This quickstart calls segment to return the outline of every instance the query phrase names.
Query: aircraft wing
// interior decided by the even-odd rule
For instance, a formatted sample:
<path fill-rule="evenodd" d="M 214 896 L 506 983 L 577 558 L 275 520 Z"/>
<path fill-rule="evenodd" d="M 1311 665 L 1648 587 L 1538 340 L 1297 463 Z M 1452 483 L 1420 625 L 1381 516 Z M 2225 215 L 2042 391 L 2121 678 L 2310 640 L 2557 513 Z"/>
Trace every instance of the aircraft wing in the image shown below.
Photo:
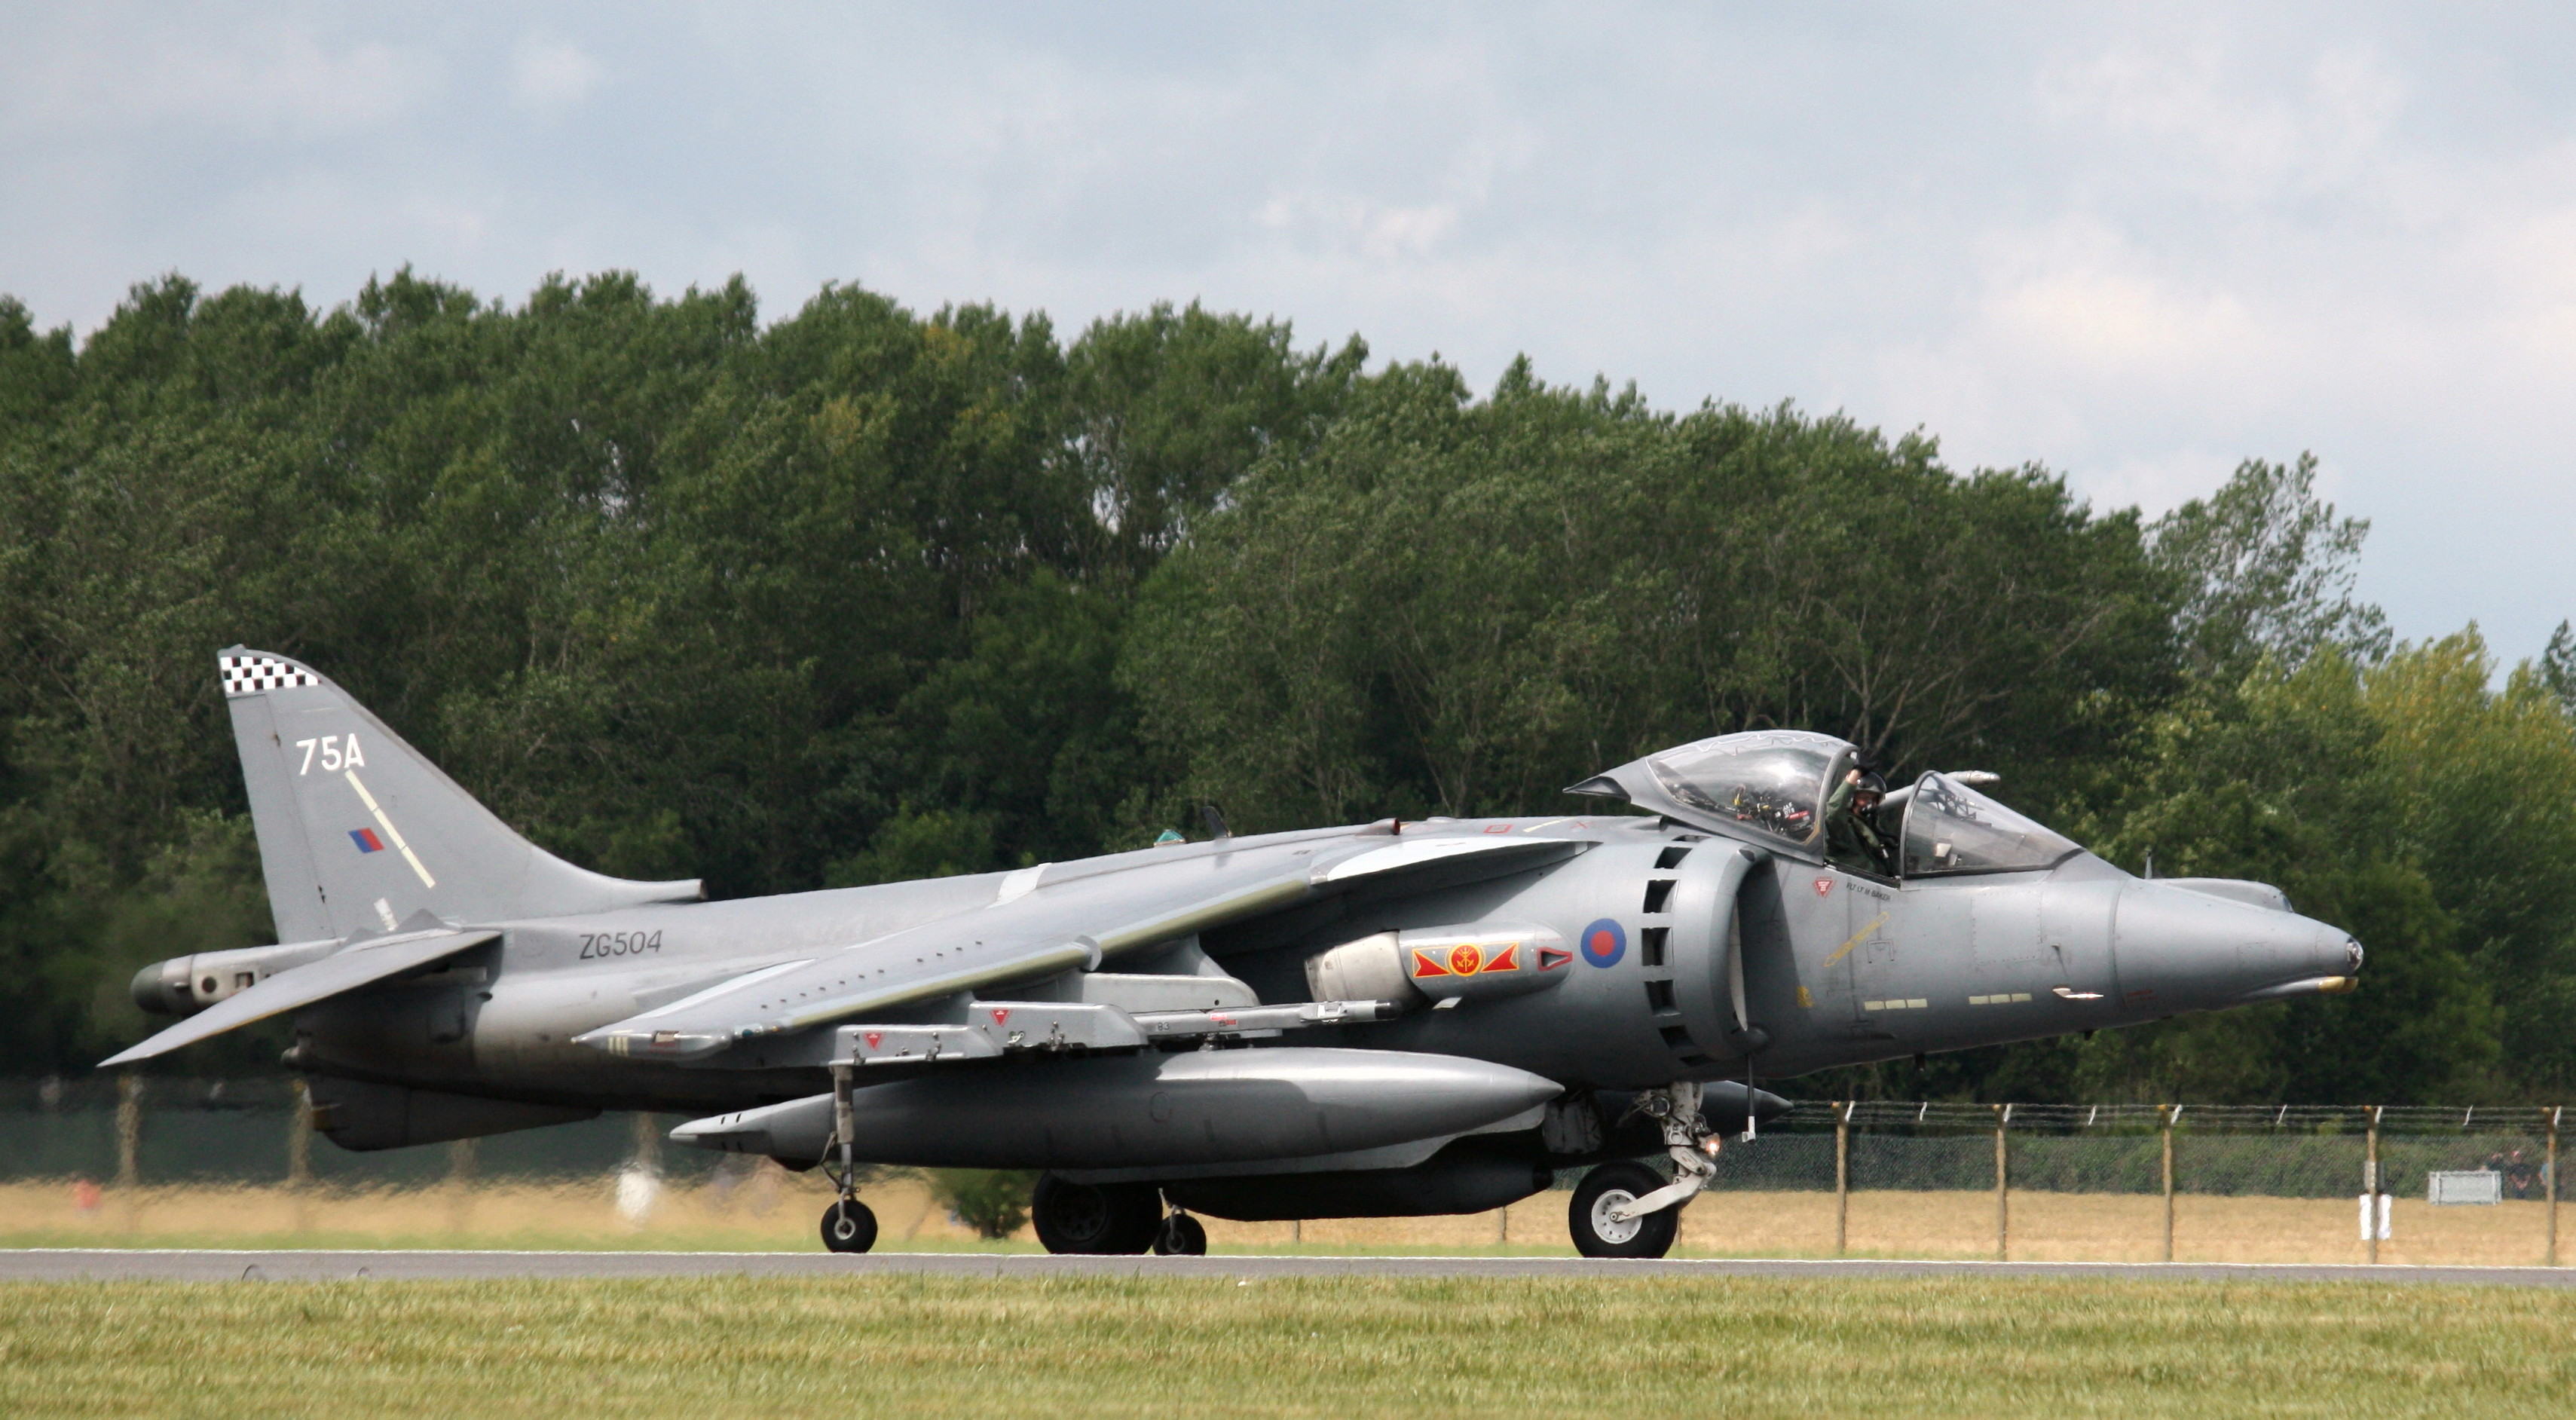
<path fill-rule="evenodd" d="M 1590 843 L 1557 838 L 1450 836 L 1392 837 L 1380 834 L 1207 853 L 1039 885 L 1005 902 L 842 949 L 782 971 L 772 969 L 576 1037 L 577 1042 L 618 1055 L 684 1061 L 704 1059 L 742 1042 L 854 1019 L 956 994 L 1091 969 L 1128 952 L 1356 888 L 1466 881 L 1542 865 L 1581 853 Z"/>
<path fill-rule="evenodd" d="M 431 964 L 499 937 L 498 930 L 450 930 L 442 929 L 404 933 L 354 945 L 322 959 L 278 973 L 170 1027 L 102 1062 L 101 1069 L 148 1059 L 235 1028 Z"/>

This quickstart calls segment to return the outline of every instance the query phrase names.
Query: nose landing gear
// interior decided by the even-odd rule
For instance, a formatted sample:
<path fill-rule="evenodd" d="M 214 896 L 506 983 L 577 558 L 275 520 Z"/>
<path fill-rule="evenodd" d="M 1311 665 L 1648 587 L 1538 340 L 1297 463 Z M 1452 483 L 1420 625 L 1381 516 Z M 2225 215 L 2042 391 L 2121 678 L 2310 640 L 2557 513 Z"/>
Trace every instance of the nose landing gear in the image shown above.
<path fill-rule="evenodd" d="M 1569 1209 L 1569 1227 L 1576 1250 L 1586 1257 L 1619 1258 L 1660 1258 L 1668 1253 L 1678 1234 L 1678 1211 L 1670 1207 L 1646 1214 L 1633 1211 L 1638 1201 L 1666 1184 L 1654 1169 L 1636 1161 L 1618 1161 L 1592 1169 L 1576 1188 Z"/>
<path fill-rule="evenodd" d="M 1595 1168 L 1579 1184 L 1569 1208 L 1569 1227 L 1575 1247 L 1584 1256 L 1612 1258 L 1660 1258 L 1668 1253 L 1678 1235 L 1679 1208 L 1703 1189 L 1713 1176 L 1718 1140 L 1707 1126 L 1701 1107 L 1701 1086 L 1686 1080 L 1639 1096 L 1636 1107 L 1659 1121 L 1676 1174 L 1669 1183 L 1642 1162 L 1622 1161 Z"/>

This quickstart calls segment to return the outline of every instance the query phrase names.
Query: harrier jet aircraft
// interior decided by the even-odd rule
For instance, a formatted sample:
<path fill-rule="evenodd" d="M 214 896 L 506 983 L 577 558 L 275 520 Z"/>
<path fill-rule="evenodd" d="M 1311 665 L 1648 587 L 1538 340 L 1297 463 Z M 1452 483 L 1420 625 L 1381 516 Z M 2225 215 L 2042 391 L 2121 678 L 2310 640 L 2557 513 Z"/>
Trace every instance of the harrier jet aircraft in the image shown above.
<path fill-rule="evenodd" d="M 317 1129 L 355 1151 L 421 1144 L 579 1120 L 608 1109 L 690 1113 L 676 1142 L 826 1168 L 841 1186 L 821 1228 L 830 1249 L 866 1251 L 877 1227 L 852 1186 L 864 1164 L 1043 1169 L 1032 1208 L 1039 1237 L 1055 1252 L 1203 1251 L 1199 1214 L 1242 1220 L 1488 1211 L 1545 1189 L 1558 1169 L 1589 1166 L 1569 1208 L 1574 1245 L 1589 1256 L 1658 1257 L 1673 1244 L 1679 1208 L 1708 1181 L 1722 1136 L 1787 1107 L 1752 1082 L 1831 1067 L 2089 1030 L 2352 986 L 2362 949 L 2257 882 L 2136 879 L 1977 790 L 1988 775 L 1926 772 L 1847 832 L 1856 747 L 1820 733 L 1725 734 L 1647 756 L 1573 788 L 1629 808 L 1541 818 L 1398 821 L 1236 837 L 1210 812 L 1211 839 L 1004 872 L 707 903 L 696 881 L 624 882 L 575 867 L 522 839 L 328 679 L 292 659 L 234 647 L 218 657 L 280 944 L 173 959 L 139 973 L 134 995 L 148 1010 L 187 1017 L 104 1064 L 138 1062 L 261 1018 L 292 1014 L 290 1065 L 308 1078 Z"/>

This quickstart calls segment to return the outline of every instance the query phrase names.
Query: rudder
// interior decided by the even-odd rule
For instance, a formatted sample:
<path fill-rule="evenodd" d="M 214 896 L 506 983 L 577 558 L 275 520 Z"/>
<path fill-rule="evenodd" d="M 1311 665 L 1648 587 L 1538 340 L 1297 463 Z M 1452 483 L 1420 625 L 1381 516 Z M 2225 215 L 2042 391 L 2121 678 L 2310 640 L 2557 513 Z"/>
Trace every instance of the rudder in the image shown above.
<path fill-rule="evenodd" d="M 235 646 L 218 657 L 279 939 L 288 942 L 389 933 L 422 909 L 448 921 L 474 923 L 599 911 L 642 903 L 698 900 L 703 894 L 696 880 L 649 883 L 610 878 L 566 863 L 517 834 L 326 677 L 289 658 Z"/>

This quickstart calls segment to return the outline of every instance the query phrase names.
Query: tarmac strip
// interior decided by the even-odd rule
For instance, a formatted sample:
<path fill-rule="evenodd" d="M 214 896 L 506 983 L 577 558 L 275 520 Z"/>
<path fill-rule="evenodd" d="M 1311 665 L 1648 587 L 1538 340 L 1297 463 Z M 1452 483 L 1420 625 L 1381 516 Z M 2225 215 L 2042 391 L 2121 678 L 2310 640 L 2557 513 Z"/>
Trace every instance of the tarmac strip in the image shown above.
<path fill-rule="evenodd" d="M 1777 1278 L 1996 1277 L 2257 1283 L 2351 1282 L 2576 1288 L 2576 1267 L 2411 1266 L 2379 1265 L 1724 1259 L 1617 1260 L 1557 1257 L 1235 1256 L 1185 1257 L 947 1253 L 888 1253 L 848 1256 L 823 1253 L 38 1249 L 0 1251 L 0 1282 L 95 1280 L 262 1281 L 565 1279 L 740 1276 L 827 1277 L 896 1273 L 998 1277 L 1118 1276 L 1252 1279 L 1315 1276 L 1622 1278 L 1763 1277 Z"/>

